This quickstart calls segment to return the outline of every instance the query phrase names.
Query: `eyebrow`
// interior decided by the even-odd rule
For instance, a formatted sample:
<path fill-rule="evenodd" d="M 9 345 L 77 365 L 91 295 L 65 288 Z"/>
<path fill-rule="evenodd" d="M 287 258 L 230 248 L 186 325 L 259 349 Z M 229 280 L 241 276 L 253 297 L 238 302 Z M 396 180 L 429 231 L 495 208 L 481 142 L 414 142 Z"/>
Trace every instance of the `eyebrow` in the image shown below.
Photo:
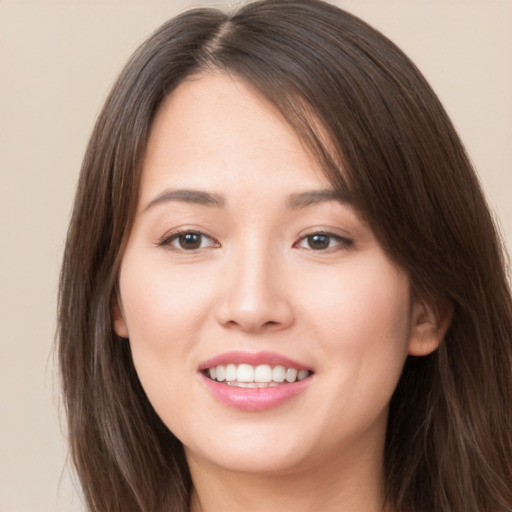
<path fill-rule="evenodd" d="M 174 189 L 164 191 L 151 200 L 144 208 L 144 212 L 158 205 L 173 201 L 189 203 L 210 207 L 224 207 L 226 203 L 225 199 L 222 195 L 193 189 Z M 291 194 L 287 199 L 286 206 L 292 210 L 296 210 L 308 207 L 320 203 L 332 201 L 351 204 L 353 200 L 348 192 L 341 194 L 331 189 L 317 190 Z"/>
<path fill-rule="evenodd" d="M 175 189 L 173 190 L 167 190 L 158 195 L 148 203 L 144 209 L 146 211 L 154 207 L 154 206 L 173 201 L 197 204 L 210 207 L 221 207 L 225 206 L 225 200 L 220 194 L 206 192 L 198 190 L 186 189 Z"/>
<path fill-rule="evenodd" d="M 325 202 L 334 201 L 346 204 L 353 204 L 353 199 L 349 193 L 349 192 L 340 193 L 331 189 L 324 190 L 319 190 L 300 193 L 290 195 L 287 201 L 287 207 L 293 210 L 301 209 L 316 204 Z"/>

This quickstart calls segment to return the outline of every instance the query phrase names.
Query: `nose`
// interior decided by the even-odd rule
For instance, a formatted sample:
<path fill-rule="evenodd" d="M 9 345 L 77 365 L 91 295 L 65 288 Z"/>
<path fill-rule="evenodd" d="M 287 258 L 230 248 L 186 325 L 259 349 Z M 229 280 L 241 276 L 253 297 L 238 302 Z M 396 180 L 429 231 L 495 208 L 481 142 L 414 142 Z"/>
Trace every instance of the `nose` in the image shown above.
<path fill-rule="evenodd" d="M 225 273 L 222 277 L 222 289 L 218 306 L 216 313 L 218 322 L 225 327 L 251 333 L 275 332 L 288 327 L 294 323 L 294 310 L 292 304 L 292 294 L 284 276 L 283 265 L 279 265 L 279 257 L 269 252 L 253 248 L 253 250 L 241 251 L 234 255 L 232 261 L 226 263 Z"/>

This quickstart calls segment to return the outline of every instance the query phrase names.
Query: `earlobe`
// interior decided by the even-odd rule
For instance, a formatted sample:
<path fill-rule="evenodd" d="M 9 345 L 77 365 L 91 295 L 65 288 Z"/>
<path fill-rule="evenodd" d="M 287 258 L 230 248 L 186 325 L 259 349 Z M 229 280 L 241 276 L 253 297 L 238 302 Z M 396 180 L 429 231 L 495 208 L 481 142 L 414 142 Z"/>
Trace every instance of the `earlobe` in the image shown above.
<path fill-rule="evenodd" d="M 445 304 L 441 307 L 434 307 L 423 300 L 419 299 L 413 302 L 411 320 L 411 335 L 409 343 L 408 354 L 415 356 L 422 356 L 427 355 L 433 352 L 440 346 L 453 319 L 453 308 L 451 304 Z"/>
<path fill-rule="evenodd" d="M 111 309 L 112 313 L 112 318 L 114 330 L 116 334 L 120 337 L 124 338 L 128 338 L 128 331 L 126 323 L 123 314 L 122 309 L 119 304 L 118 298 L 115 298 Z"/>

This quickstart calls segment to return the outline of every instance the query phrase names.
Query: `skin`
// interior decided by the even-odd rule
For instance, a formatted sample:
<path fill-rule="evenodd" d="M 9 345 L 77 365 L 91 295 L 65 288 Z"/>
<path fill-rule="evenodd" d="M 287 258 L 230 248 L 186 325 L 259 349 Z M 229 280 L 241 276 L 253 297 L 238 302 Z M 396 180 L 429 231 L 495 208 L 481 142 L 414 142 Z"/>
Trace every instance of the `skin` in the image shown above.
<path fill-rule="evenodd" d="M 183 442 L 195 487 L 192 509 L 213 512 L 219 510 L 382 511 L 382 457 L 389 401 L 408 354 L 423 355 L 436 349 L 444 333 L 430 307 L 411 297 L 409 277 L 388 258 L 352 205 L 331 199 L 290 208 L 290 194 L 332 189 L 329 182 L 281 115 L 243 81 L 216 72 L 184 81 L 163 104 L 154 122 L 143 165 L 139 207 L 120 268 L 120 299 L 114 311 L 116 333 L 129 339 L 136 369 L 149 399 L 166 425 Z M 315 371 L 306 390 L 275 408 L 258 412 L 241 411 L 218 402 L 205 386 L 197 367 L 210 358 L 231 350 L 272 351 L 299 361 Z M 164 195 L 170 191 L 184 189 L 218 194 L 223 205 L 207 205 Z M 175 231 L 204 233 L 197 249 L 183 248 Z M 312 245 L 311 233 L 323 233 L 327 248 Z"/>

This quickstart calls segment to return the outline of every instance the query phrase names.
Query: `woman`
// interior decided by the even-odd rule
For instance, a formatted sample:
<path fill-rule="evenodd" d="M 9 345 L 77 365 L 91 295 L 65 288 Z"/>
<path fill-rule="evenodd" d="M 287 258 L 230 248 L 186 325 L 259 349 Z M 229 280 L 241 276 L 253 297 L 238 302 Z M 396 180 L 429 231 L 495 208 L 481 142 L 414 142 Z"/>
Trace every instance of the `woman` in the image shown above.
<path fill-rule="evenodd" d="M 73 457 L 90 510 L 193 511 L 282 509 L 321 510 L 503 512 L 512 510 L 511 365 L 512 306 L 499 243 L 485 200 L 460 142 L 441 105 L 418 71 L 396 46 L 359 19 L 317 0 L 279 0 L 250 3 L 229 16 L 216 10 L 193 10 L 166 23 L 135 53 L 115 85 L 99 117 L 84 160 L 62 268 L 60 302 L 60 360 Z"/>

